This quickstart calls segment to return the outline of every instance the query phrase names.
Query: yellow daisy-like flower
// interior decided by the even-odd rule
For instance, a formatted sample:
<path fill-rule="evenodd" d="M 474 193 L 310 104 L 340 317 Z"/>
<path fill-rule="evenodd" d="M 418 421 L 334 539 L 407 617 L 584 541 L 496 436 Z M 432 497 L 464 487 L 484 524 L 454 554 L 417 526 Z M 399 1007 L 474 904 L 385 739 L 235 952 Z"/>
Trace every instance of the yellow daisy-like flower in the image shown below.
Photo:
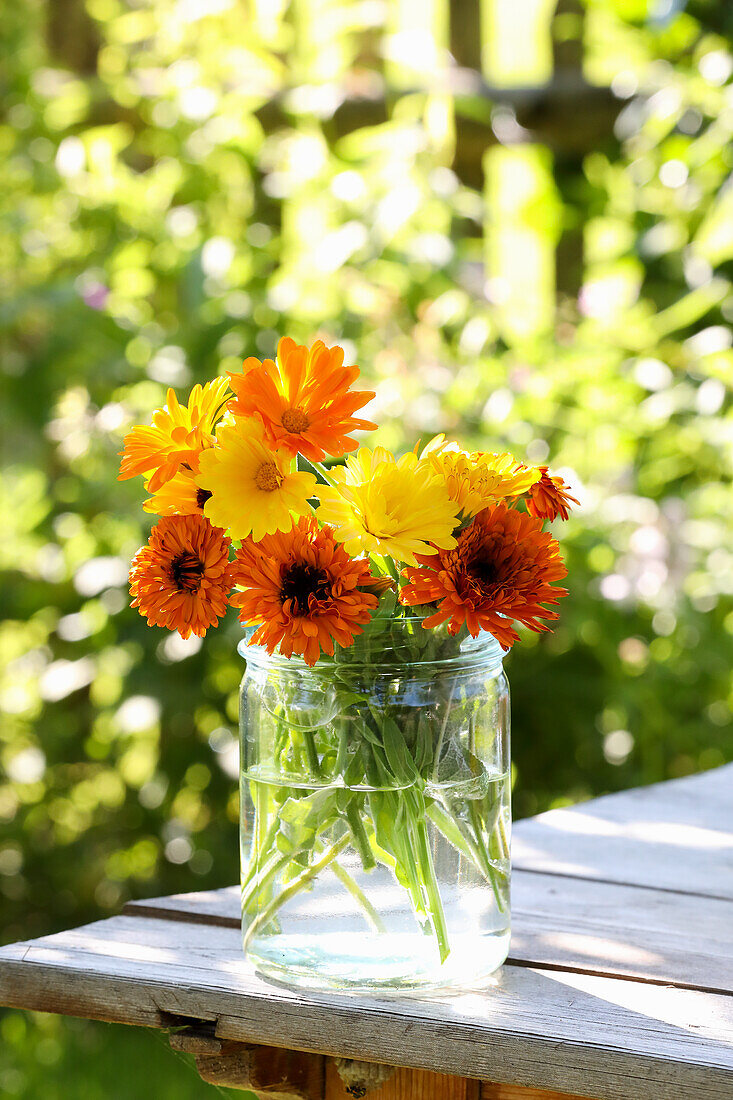
<path fill-rule="evenodd" d="M 442 479 L 450 497 L 458 505 L 464 518 L 469 518 L 500 500 L 521 495 L 529 490 L 542 476 L 540 468 L 524 466 L 510 453 L 464 452 L 454 443 L 448 443 L 442 435 L 437 436 L 426 445 L 421 454 L 421 459 L 429 461 L 433 469 Z"/>
<path fill-rule="evenodd" d="M 372 553 L 391 556 L 396 560 L 413 565 L 417 562 L 415 555 L 434 552 L 434 548 L 448 549 L 456 546 L 453 535 L 458 509 L 457 503 L 451 501 L 442 478 L 428 463 L 410 452 L 397 460 L 383 448 L 361 448 L 356 455 L 349 457 L 344 467 L 332 468 L 331 472 L 337 483 L 335 487 L 319 487 L 321 506 L 318 512 L 319 519 L 335 528 L 336 536 L 349 554 Z"/>
<path fill-rule="evenodd" d="M 540 471 L 535 468 L 522 466 L 511 453 L 493 454 L 478 452 L 469 454 L 447 452 L 431 457 L 431 465 L 443 478 L 450 498 L 458 504 L 464 517 L 471 517 L 501 499 L 518 496 L 527 491 L 540 477 Z"/>
<path fill-rule="evenodd" d="M 166 406 L 153 413 L 153 426 L 137 425 L 126 434 L 118 480 L 124 480 L 140 474 L 148 475 L 147 489 L 154 493 L 182 468 L 198 470 L 198 459 L 202 450 L 213 445 L 213 426 L 223 410 L 228 392 L 227 378 L 217 378 L 203 386 L 197 385 L 192 388 L 187 405 L 180 405 L 173 389 L 168 389 Z"/>
<path fill-rule="evenodd" d="M 295 471 L 289 456 L 273 451 L 265 441 L 263 428 L 259 420 L 234 418 L 233 422 L 220 425 L 215 446 L 201 453 L 196 484 L 211 494 L 204 504 L 204 514 L 213 525 L 228 530 L 232 538 L 243 539 L 251 535 L 255 542 L 274 532 L 290 530 L 293 517 L 309 513 L 308 497 L 315 495 L 316 479 L 311 473 Z"/>

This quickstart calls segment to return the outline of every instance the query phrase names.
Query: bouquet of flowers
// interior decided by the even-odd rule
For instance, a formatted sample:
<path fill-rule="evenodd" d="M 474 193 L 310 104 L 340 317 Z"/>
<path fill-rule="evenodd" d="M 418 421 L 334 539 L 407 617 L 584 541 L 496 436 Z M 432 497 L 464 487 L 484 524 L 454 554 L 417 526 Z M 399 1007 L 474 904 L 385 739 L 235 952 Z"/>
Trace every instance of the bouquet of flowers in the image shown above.
<path fill-rule="evenodd" d="M 251 643 L 284 658 L 302 658 L 304 674 L 327 677 L 337 700 L 322 728 L 306 728 L 292 717 L 285 696 L 276 706 L 275 753 L 282 768 L 297 759 L 314 779 L 313 787 L 256 788 L 255 848 L 242 886 L 250 937 L 275 919 L 280 906 L 330 864 L 335 869 L 346 842 L 355 847 L 365 871 L 380 863 L 391 868 L 426 931 L 433 933 L 443 959 L 450 947 L 425 835 L 425 822 L 430 820 L 502 896 L 491 846 L 497 811 L 486 798 L 465 811 L 442 801 L 430 784 L 443 766 L 446 744 L 438 726 L 424 723 L 414 708 L 375 708 L 364 686 L 365 669 L 380 663 L 371 641 L 384 638 L 385 625 L 405 664 L 448 656 L 466 639 L 488 631 L 506 651 L 518 638 L 516 623 L 541 632 L 558 616 L 552 607 L 567 591 L 554 583 L 567 575 L 556 540 L 542 528 L 577 503 L 562 480 L 543 466 L 527 466 L 508 453 L 467 452 L 441 435 L 397 459 L 383 447 L 359 447 L 351 432 L 375 430 L 375 424 L 355 416 L 375 395 L 355 388 L 359 368 L 345 366 L 343 351 L 316 341 L 309 349 L 283 337 L 274 360 L 245 359 L 242 370 L 193 389 L 186 406 L 169 389 L 166 407 L 154 412 L 152 426 L 135 426 L 125 437 L 119 478 L 142 475 L 148 495 L 143 509 L 160 517 L 130 568 L 132 603 L 151 624 L 202 637 L 234 605 Z M 445 706 L 470 710 L 471 701 L 453 690 Z M 372 924 L 375 912 L 363 898 Z M 363 891 L 350 879 L 355 897 Z"/>

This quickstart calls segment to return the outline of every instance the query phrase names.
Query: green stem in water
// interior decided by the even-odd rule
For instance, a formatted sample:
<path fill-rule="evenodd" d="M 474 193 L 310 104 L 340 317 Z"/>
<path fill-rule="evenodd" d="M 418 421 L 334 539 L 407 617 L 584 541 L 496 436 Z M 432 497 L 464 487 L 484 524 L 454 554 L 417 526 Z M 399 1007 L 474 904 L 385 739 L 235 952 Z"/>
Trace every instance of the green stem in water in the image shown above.
<path fill-rule="evenodd" d="M 438 776 L 439 766 L 448 720 L 452 707 L 452 702 L 457 684 L 457 677 L 454 677 L 451 686 L 449 697 L 446 703 L 445 710 L 435 750 L 432 778 L 434 782 L 438 782 Z"/>
<path fill-rule="evenodd" d="M 503 816 L 500 811 L 498 819 L 499 835 L 502 850 L 505 858 L 510 859 L 510 842 L 506 830 L 506 825 Z"/>
<path fill-rule="evenodd" d="M 283 855 L 277 850 L 270 859 L 256 871 L 254 876 L 249 875 L 242 888 L 242 911 L 247 912 L 263 890 L 294 857 L 296 853 L 290 853 Z"/>
<path fill-rule="evenodd" d="M 386 928 L 379 914 L 352 876 L 334 860 L 329 866 L 335 875 L 360 906 L 369 925 L 376 933 L 386 933 Z"/>
<path fill-rule="evenodd" d="M 349 843 L 349 833 L 345 833 L 342 837 L 325 852 L 323 856 L 294 879 L 263 909 L 257 914 L 249 925 L 243 939 L 243 948 L 245 952 L 254 935 L 271 921 L 279 909 L 302 889 L 325 868 L 331 864 Z"/>
<path fill-rule="evenodd" d="M 436 937 L 438 945 L 441 964 L 448 957 L 450 950 L 445 916 L 432 858 L 424 815 L 415 820 L 418 846 L 417 850 L 419 857 L 418 863 L 426 896 L 427 908 Z"/>
<path fill-rule="evenodd" d="M 244 877 L 241 884 L 243 890 L 257 873 L 261 866 L 258 861 L 268 853 L 274 843 L 279 827 L 279 821 L 276 814 L 262 840 L 260 840 L 260 833 L 259 818 L 257 824 L 257 837 L 256 846 L 253 850 L 252 857 L 249 861 L 246 875 Z"/>
<path fill-rule="evenodd" d="M 315 776 L 320 778 L 322 773 L 318 753 L 316 748 L 314 736 L 312 731 L 303 731 L 302 735 L 305 746 L 307 759 L 310 770 Z"/>
<path fill-rule="evenodd" d="M 353 839 L 361 860 L 362 866 L 365 871 L 371 871 L 376 865 L 376 861 L 372 852 L 369 841 L 359 809 L 355 802 L 351 800 L 346 810 L 345 815 L 349 825 Z"/>
<path fill-rule="evenodd" d="M 470 814 L 477 845 L 485 862 L 486 874 L 492 886 L 498 910 L 502 913 L 506 911 L 507 902 L 502 891 L 502 883 L 506 883 L 506 877 L 503 871 L 495 867 L 485 841 L 485 837 L 496 827 L 494 823 L 488 828 L 482 825 L 480 813 L 472 801 L 470 808 Z M 500 821 L 500 804 L 497 803 L 497 811 Z"/>
<path fill-rule="evenodd" d="M 485 863 L 472 838 L 466 837 L 457 825 L 453 817 L 445 811 L 439 803 L 435 802 L 429 806 L 427 813 L 430 818 L 449 843 L 474 863 L 481 873 L 485 873 Z"/>
<path fill-rule="evenodd" d="M 485 853 L 484 846 L 479 847 L 474 839 L 465 835 L 450 815 L 437 803 L 433 803 L 428 810 L 428 815 L 433 822 L 453 847 L 459 851 L 474 864 L 479 871 L 489 882 L 492 888 L 498 909 L 502 913 L 506 911 L 506 904 L 502 892 L 500 882 L 505 876 L 495 868 L 489 856 Z"/>

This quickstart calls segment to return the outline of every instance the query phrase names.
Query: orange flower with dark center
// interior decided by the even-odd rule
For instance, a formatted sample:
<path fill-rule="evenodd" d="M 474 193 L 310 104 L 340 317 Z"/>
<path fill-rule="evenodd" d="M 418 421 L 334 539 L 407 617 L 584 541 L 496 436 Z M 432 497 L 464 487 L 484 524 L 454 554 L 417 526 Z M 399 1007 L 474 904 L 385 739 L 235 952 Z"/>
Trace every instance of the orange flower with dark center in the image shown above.
<path fill-rule="evenodd" d="M 137 607 L 148 623 L 178 631 L 184 639 L 193 634 L 203 637 L 208 627 L 217 625 L 227 608 L 229 593 L 233 585 L 233 564 L 229 560 L 230 540 L 201 515 L 176 515 L 162 518 L 152 531 L 147 545 L 138 551 L 131 565 L 130 575 L 131 607 Z"/>
<path fill-rule="evenodd" d="M 551 585 L 567 575 L 556 540 L 542 530 L 542 520 L 509 508 L 503 502 L 482 512 L 459 534 L 456 549 L 442 551 L 430 556 L 418 556 L 419 567 L 407 567 L 403 571 L 409 582 L 400 592 L 401 602 L 410 606 L 438 603 L 438 610 L 423 621 L 427 629 L 447 621 L 450 634 L 456 634 L 464 624 L 475 638 L 482 629 L 491 633 L 506 651 L 519 637 L 512 624 L 513 619 L 537 632 L 550 629 L 539 620 L 557 620 L 557 613 L 541 605 L 555 602 L 568 591 Z"/>
<path fill-rule="evenodd" d="M 569 519 L 569 504 L 579 505 L 579 501 L 570 494 L 569 488 L 560 476 L 553 477 L 549 475 L 547 466 L 540 466 L 541 478 L 530 487 L 526 502 L 527 510 L 532 516 L 542 519 L 554 520 L 559 516 L 564 520 Z"/>
<path fill-rule="evenodd" d="M 358 442 L 348 434 L 355 430 L 375 430 L 376 424 L 356 418 L 352 415 L 374 397 L 373 391 L 349 391 L 360 374 L 358 367 L 343 366 L 344 352 L 340 347 L 327 348 L 320 339 L 309 349 L 286 337 L 279 341 L 276 360 L 249 358 L 244 361 L 242 372 L 228 372 L 235 395 L 228 406 L 234 416 L 245 417 L 257 416 L 263 424 L 267 441 L 275 449 L 281 448 L 293 455 L 300 453 L 313 461 L 322 461 L 327 454 L 337 457 L 355 449 Z"/>
<path fill-rule="evenodd" d="M 235 556 L 235 583 L 245 590 L 233 594 L 230 602 L 240 609 L 240 621 L 246 624 L 261 624 L 252 637 L 252 643 L 266 647 L 271 654 L 279 644 L 282 656 L 302 655 L 308 665 L 313 666 L 322 652 L 333 655 L 335 642 L 344 648 L 350 646 L 378 605 L 378 597 L 371 591 L 363 591 L 375 583 L 365 559 L 353 560 L 335 539 L 331 527 L 319 528 L 314 517 L 301 517 L 289 532 L 267 535 L 258 542 L 246 538 Z"/>

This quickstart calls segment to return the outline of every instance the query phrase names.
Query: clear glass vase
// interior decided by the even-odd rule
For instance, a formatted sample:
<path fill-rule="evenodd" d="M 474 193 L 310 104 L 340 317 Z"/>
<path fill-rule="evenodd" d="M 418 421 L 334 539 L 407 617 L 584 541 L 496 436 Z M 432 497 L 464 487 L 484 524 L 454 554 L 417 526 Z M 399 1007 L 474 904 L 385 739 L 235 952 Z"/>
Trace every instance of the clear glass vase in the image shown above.
<path fill-rule="evenodd" d="M 239 649 L 247 664 L 241 692 L 241 825 L 242 925 L 245 951 L 260 972 L 292 985 L 321 989 L 412 989 L 475 985 L 504 962 L 509 945 L 510 815 L 509 696 L 500 647 L 491 635 L 453 639 L 443 629 L 425 630 L 419 617 L 373 620 L 353 646 L 308 668 L 302 660 L 271 656 L 245 639 Z"/>

